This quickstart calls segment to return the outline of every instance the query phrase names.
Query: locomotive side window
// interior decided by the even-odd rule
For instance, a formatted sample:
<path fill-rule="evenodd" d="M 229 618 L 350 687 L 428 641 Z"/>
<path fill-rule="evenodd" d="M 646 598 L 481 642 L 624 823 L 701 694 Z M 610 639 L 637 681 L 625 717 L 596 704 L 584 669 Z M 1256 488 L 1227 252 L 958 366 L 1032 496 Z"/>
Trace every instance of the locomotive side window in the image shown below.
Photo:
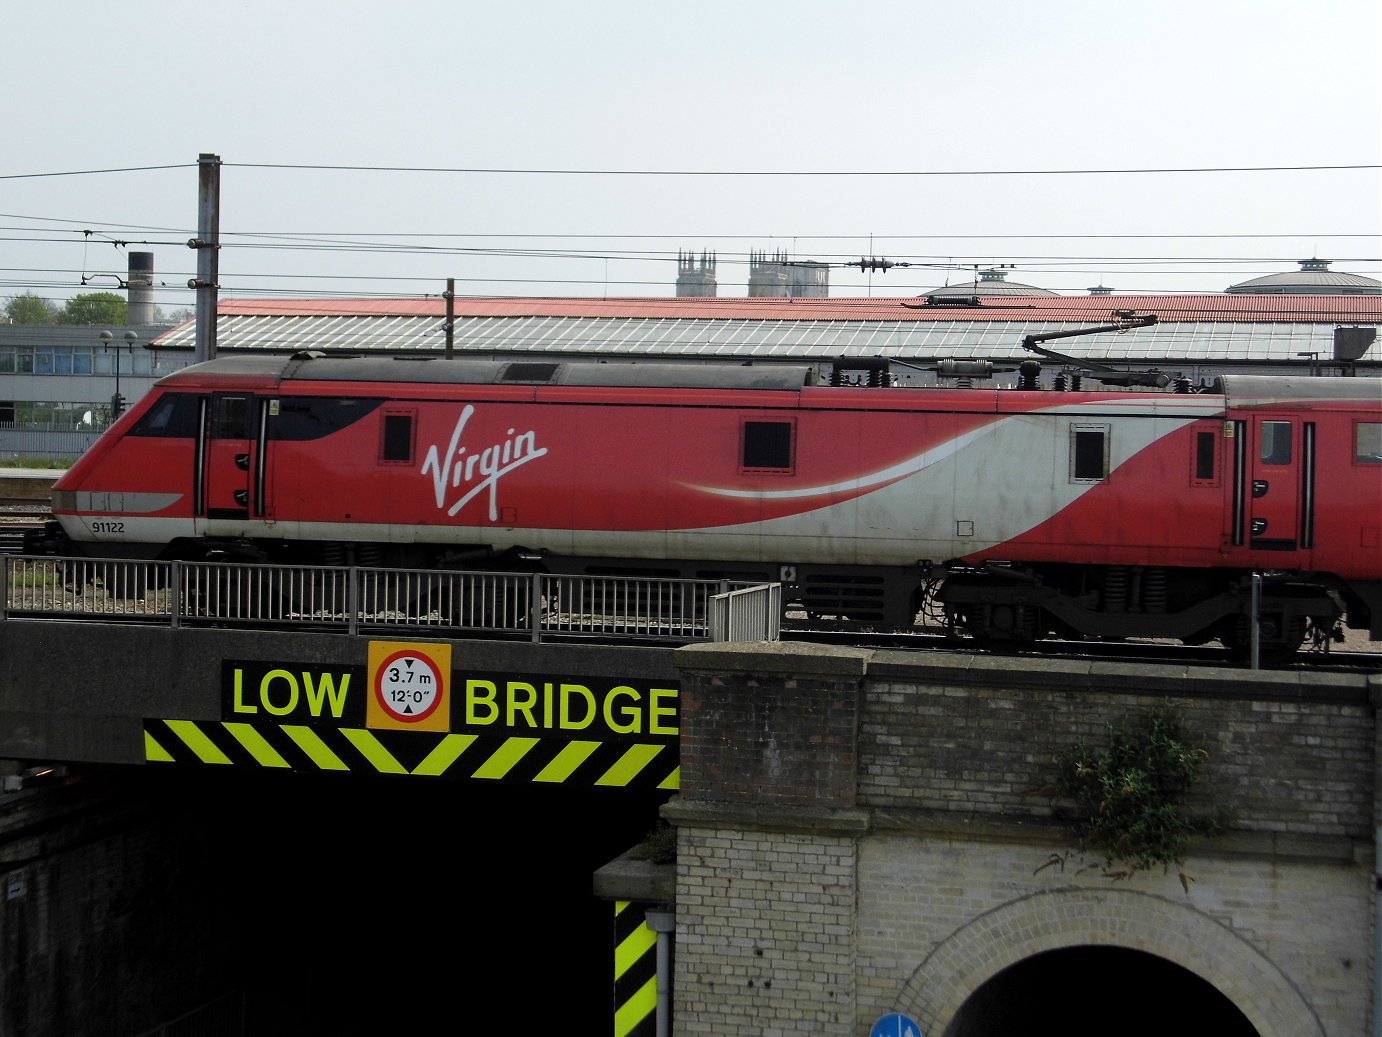
<path fill-rule="evenodd" d="M 793 423 L 789 421 L 749 421 L 744 422 L 742 428 L 742 469 L 747 470 L 769 470 L 790 472 L 794 465 L 794 432 Z"/>
<path fill-rule="evenodd" d="M 285 397 L 280 400 L 280 409 L 271 433 L 275 439 L 303 441 L 322 438 L 347 427 L 372 413 L 381 406 L 382 401 L 375 399 L 320 397 Z"/>
<path fill-rule="evenodd" d="M 386 463 L 411 463 L 413 459 L 413 437 L 414 417 L 413 413 L 385 413 L 383 417 L 381 451 L 380 460 Z"/>
<path fill-rule="evenodd" d="M 1382 464 L 1382 422 L 1360 422 L 1355 425 L 1355 462 L 1362 464 Z"/>
<path fill-rule="evenodd" d="M 1196 432 L 1194 440 L 1194 448 L 1192 485 L 1217 485 L 1216 461 L 1217 447 L 1216 435 L 1212 432 Z"/>
<path fill-rule="evenodd" d="M 1291 423 L 1283 421 L 1263 421 L 1261 425 L 1261 443 L 1260 458 L 1263 463 L 1281 465 L 1290 464 L 1292 457 L 1292 446 Z"/>
<path fill-rule="evenodd" d="M 1106 424 L 1071 424 L 1070 477 L 1072 482 L 1090 482 L 1103 480 L 1108 475 L 1108 438 L 1110 426 Z"/>

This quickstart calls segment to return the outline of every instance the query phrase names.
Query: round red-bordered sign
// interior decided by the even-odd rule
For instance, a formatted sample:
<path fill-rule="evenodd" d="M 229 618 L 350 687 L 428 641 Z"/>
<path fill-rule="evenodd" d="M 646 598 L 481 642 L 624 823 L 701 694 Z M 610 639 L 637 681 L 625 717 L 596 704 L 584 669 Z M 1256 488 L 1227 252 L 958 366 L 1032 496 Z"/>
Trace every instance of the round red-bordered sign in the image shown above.
<path fill-rule="evenodd" d="M 404 723 L 416 723 L 429 717 L 440 705 L 443 694 L 442 674 L 432 659 L 414 650 L 402 650 L 386 658 L 378 668 L 374 688 L 376 702 L 391 718 Z"/>

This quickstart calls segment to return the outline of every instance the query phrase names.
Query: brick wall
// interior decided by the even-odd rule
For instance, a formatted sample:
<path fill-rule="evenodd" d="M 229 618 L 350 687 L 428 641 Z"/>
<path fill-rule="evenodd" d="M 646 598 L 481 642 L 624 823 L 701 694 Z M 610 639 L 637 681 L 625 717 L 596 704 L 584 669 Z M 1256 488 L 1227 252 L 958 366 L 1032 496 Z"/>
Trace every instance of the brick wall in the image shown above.
<path fill-rule="evenodd" d="M 1177 669 L 877 652 L 790 645 L 732 645 L 682 648 L 682 789 L 662 811 L 678 828 L 675 1037 L 793 1032 L 855 1035 L 888 1010 L 907 1009 L 928 1033 L 940 1033 L 983 979 L 1044 950 L 1105 942 L 1178 963 L 1225 993 L 1264 1037 L 1363 1033 L 1369 1014 L 1373 945 L 1374 702 L 1382 696 L 1382 678 L 1273 671 Z M 1227 814 L 1228 833 L 1195 841 L 1184 879 L 1174 869 L 1119 886 L 1074 855 L 1053 788 L 1055 754 L 1082 739 L 1103 747 L 1114 724 L 1141 719 L 1165 703 L 1175 705 L 1188 737 L 1209 754 L 1191 810 Z"/>

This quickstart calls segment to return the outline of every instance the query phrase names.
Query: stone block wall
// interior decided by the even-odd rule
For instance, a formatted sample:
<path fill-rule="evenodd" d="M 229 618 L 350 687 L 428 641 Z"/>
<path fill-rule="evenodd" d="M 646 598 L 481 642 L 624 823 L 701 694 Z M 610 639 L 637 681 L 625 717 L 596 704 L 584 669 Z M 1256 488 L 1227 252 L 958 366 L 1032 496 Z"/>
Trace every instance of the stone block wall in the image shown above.
<path fill-rule="evenodd" d="M 1182 967 L 1228 997 L 1263 1037 L 1353 1037 L 1369 1024 L 1374 968 L 1373 828 L 1376 773 L 1374 710 L 1382 692 L 1379 677 L 1264 671 L 1118 667 L 1024 659 L 977 659 L 783 645 L 683 648 L 682 789 L 662 811 L 678 828 L 674 1037 L 802 1032 L 853 1037 L 887 1011 L 907 1011 L 927 1034 L 942 1034 L 985 981 L 1045 951 L 1101 945 L 1139 951 Z M 1138 721 L 1166 703 L 1174 705 L 1190 739 L 1210 754 L 1191 810 L 1223 812 L 1231 826 L 1225 835 L 1197 840 L 1184 867 L 1116 882 L 1073 852 L 1053 789 L 1055 753 L 1082 739 L 1104 746 L 1114 725 Z"/>

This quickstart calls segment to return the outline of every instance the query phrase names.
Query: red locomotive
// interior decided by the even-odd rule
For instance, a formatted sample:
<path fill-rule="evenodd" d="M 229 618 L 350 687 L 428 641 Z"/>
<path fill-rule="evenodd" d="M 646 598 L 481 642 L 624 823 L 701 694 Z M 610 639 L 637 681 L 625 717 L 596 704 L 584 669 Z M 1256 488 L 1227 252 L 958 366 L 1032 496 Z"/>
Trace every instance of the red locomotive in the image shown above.
<path fill-rule="evenodd" d="M 33 550 L 56 554 L 493 570 L 536 566 L 549 572 L 780 580 L 788 608 L 904 629 L 937 602 L 950 629 L 997 642 L 1054 636 L 1169 638 L 1243 646 L 1256 608 L 1260 645 L 1295 650 L 1307 636 L 1339 638 L 1342 622 L 1382 640 L 1382 383 L 1370 377 L 1225 376 L 1210 392 L 1110 389 L 1042 388 L 1029 376 L 1016 388 L 899 387 L 880 369 L 846 386 L 810 367 L 342 357 L 303 352 L 289 358 L 232 356 L 194 365 L 162 379 L 57 482 L 52 499 L 55 522 Z"/>

